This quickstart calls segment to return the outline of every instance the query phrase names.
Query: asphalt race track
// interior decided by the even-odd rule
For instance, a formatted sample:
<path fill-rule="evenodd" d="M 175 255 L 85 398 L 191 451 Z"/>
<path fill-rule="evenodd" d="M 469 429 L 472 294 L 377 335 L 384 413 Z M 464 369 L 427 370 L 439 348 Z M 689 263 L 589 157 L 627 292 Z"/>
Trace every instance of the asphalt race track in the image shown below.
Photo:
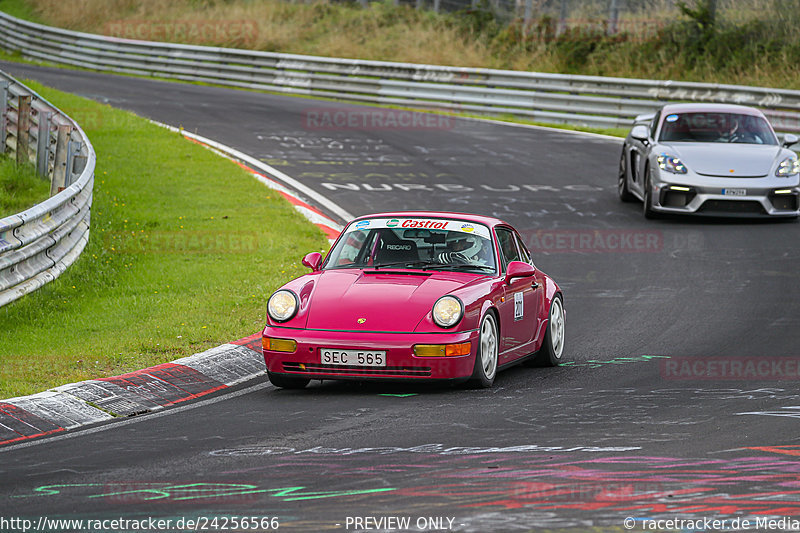
<path fill-rule="evenodd" d="M 497 215 L 521 229 L 539 266 L 564 288 L 567 317 L 567 365 L 553 369 L 514 368 L 499 374 L 493 389 L 481 390 L 316 382 L 303 391 L 280 391 L 259 379 L 196 404 L 0 450 L 0 515 L 32 518 L 171 519 L 277 517 L 280 531 L 625 531 L 625 519 L 641 532 L 655 519 L 693 520 L 707 518 L 749 521 L 740 531 L 790 531 L 758 522 L 766 517 L 800 517 L 800 284 L 800 223 L 693 219 L 644 220 L 640 204 L 620 204 L 615 191 L 620 140 L 258 93 L 2 63 L 0 67 L 17 77 L 29 78 L 207 136 L 267 162 L 329 198 L 354 215 L 397 209 L 434 209 Z M 356 522 L 364 518 L 408 517 L 408 529 L 389 522 Z M 658 529 L 696 531 L 685 526 Z"/>

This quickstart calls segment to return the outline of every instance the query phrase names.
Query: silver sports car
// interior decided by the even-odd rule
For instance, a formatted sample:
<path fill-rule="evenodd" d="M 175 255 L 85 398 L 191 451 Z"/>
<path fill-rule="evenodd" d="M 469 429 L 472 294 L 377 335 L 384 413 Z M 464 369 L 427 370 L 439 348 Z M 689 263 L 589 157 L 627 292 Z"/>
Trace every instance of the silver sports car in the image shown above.
<path fill-rule="evenodd" d="M 645 217 L 652 218 L 659 213 L 678 213 L 720 216 L 752 216 L 799 217 L 800 165 L 797 154 L 788 148 L 799 140 L 796 135 L 786 134 L 781 143 L 764 115 L 757 109 L 737 105 L 715 104 L 670 104 L 663 107 L 653 115 L 639 115 L 624 142 L 619 167 L 618 190 L 621 201 L 643 200 Z"/>

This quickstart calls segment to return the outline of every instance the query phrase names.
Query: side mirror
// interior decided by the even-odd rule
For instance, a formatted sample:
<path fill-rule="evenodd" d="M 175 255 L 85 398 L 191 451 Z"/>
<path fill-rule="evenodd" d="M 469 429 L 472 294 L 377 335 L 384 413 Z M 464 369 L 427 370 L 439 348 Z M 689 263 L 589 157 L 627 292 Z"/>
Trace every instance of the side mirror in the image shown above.
<path fill-rule="evenodd" d="M 796 135 L 789 133 L 788 133 L 784 135 L 783 139 L 782 146 L 787 148 L 792 145 L 797 143 L 800 139 Z"/>
<path fill-rule="evenodd" d="M 506 284 L 510 283 L 515 278 L 535 276 L 536 271 L 535 267 L 527 263 L 520 261 L 511 261 L 507 268 L 505 278 L 504 280 Z"/>
<path fill-rule="evenodd" d="M 302 260 L 302 264 L 310 269 L 315 272 L 319 270 L 320 265 L 322 261 L 322 254 L 318 252 L 311 252 L 306 255 Z"/>
<path fill-rule="evenodd" d="M 649 136 L 649 130 L 646 126 L 642 125 L 636 125 L 631 129 L 630 136 L 634 139 L 644 142 L 648 140 Z"/>

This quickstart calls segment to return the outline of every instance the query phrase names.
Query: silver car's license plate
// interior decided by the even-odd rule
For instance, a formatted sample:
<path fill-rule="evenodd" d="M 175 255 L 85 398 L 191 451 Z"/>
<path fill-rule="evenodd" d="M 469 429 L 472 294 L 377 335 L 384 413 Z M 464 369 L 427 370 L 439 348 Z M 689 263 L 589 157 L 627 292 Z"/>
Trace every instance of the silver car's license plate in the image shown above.
<path fill-rule="evenodd" d="M 345 365 L 349 365 L 371 367 L 386 367 L 386 351 L 364 350 L 348 350 L 320 348 L 322 364 Z"/>
<path fill-rule="evenodd" d="M 746 196 L 747 194 L 747 190 L 743 188 L 729 188 L 727 189 L 722 189 L 722 191 L 723 195 L 730 196 Z"/>

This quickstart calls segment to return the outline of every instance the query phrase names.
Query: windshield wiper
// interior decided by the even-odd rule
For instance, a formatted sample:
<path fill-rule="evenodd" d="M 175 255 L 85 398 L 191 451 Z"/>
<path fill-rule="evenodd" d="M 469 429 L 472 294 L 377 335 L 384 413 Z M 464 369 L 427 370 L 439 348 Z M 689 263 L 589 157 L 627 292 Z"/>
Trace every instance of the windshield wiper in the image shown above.
<path fill-rule="evenodd" d="M 376 265 L 372 265 L 374 269 L 378 269 L 386 267 L 392 267 L 407 266 L 405 267 L 419 266 L 428 267 L 434 265 L 438 265 L 438 263 L 433 263 L 429 261 L 423 260 L 419 260 L 413 261 L 404 261 L 389 263 L 384 263 Z"/>
<path fill-rule="evenodd" d="M 433 264 L 427 268 L 434 270 L 474 270 L 472 269 L 494 272 L 495 268 L 489 266 L 470 264 Z"/>
<path fill-rule="evenodd" d="M 436 262 L 421 260 L 415 261 L 404 261 L 388 263 L 384 263 L 372 266 L 375 269 L 397 267 L 422 267 L 423 270 L 450 270 L 454 271 L 465 270 L 479 270 L 483 271 L 494 272 L 496 268 L 488 266 L 469 264 L 443 264 Z"/>

